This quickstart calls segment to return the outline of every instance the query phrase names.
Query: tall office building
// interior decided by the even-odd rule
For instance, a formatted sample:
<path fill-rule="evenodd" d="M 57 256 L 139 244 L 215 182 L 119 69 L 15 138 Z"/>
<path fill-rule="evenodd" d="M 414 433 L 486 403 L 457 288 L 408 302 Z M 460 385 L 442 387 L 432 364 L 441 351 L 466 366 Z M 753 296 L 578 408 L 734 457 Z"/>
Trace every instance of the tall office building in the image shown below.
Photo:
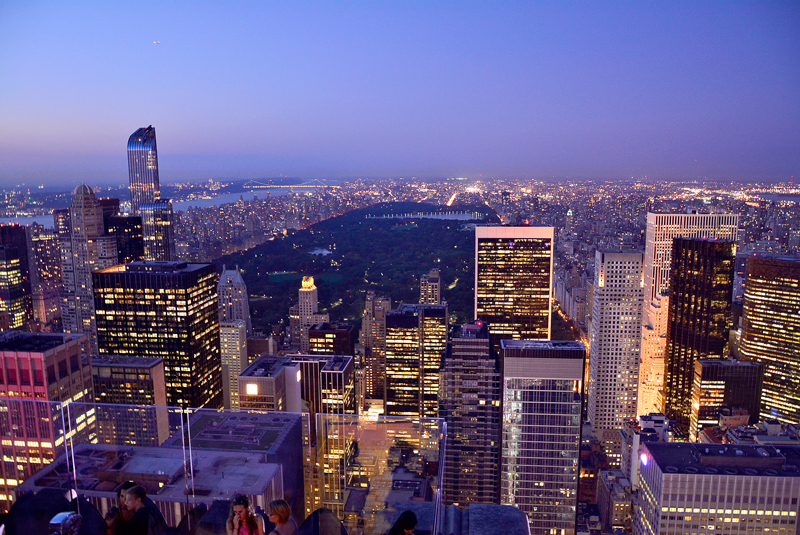
<path fill-rule="evenodd" d="M 733 446 L 659 442 L 644 444 L 642 448 L 640 487 L 633 520 L 633 533 L 637 535 L 708 534 L 797 533 L 797 505 L 800 498 L 800 478 L 796 467 L 800 464 L 800 453 L 797 446 L 780 446 L 779 450 L 769 445 L 739 445 Z"/>
<path fill-rule="evenodd" d="M 299 291 L 298 312 L 298 324 L 300 348 L 301 353 L 310 353 L 309 336 L 309 329 L 314 325 L 322 323 L 328 323 L 330 320 L 328 314 L 319 314 L 318 305 L 317 287 L 315 286 L 313 277 L 303 277 L 302 284 Z M 295 337 L 294 331 L 291 337 Z"/>
<path fill-rule="evenodd" d="M 360 334 L 360 340 L 364 348 L 366 396 L 373 399 L 383 399 L 384 395 L 385 377 L 386 319 L 386 315 L 391 309 L 391 298 L 377 296 L 374 291 L 368 289 Z"/>
<path fill-rule="evenodd" d="M 550 340 L 551 324 L 551 308 L 553 247 L 554 227 L 476 227 L 475 310 L 475 319 L 480 318 L 489 323 L 490 334 L 497 349 L 501 339 L 529 340 L 538 339 Z"/>
<path fill-rule="evenodd" d="M 95 320 L 95 303 L 92 288 L 92 271 L 116 265 L 118 256 L 115 237 L 104 234 L 103 213 L 92 189 L 83 183 L 75 189 L 69 212 L 69 220 L 68 229 L 61 239 L 63 288 L 61 307 L 63 328 L 66 332 L 87 334 L 89 338 L 89 349 L 92 355 L 98 354 Z"/>
<path fill-rule="evenodd" d="M 11 505 L 14 487 L 43 468 L 65 451 L 64 436 L 65 425 L 61 403 L 68 402 L 92 403 L 94 398 L 91 369 L 81 358 L 87 338 L 83 335 L 9 332 L 0 334 L 0 358 L 4 372 L 0 376 L 0 433 L 6 462 L 0 463 L 0 502 L 7 510 Z M 94 415 L 90 413 L 85 421 L 87 433 L 94 430 Z M 90 440 L 94 438 L 88 434 L 80 438 Z"/>
<path fill-rule="evenodd" d="M 582 384 L 586 351 L 579 341 L 535 341 L 503 340 L 501 344 L 503 367 L 503 420 L 501 466 L 501 503 L 516 506 L 529 516 L 531 535 L 549 535 L 553 533 L 575 534 L 581 433 Z"/>
<path fill-rule="evenodd" d="M 323 323 L 312 326 L 309 330 L 309 342 L 311 354 L 329 355 L 342 355 L 355 356 L 355 330 L 353 326 L 345 324 L 339 324 Z"/>
<path fill-rule="evenodd" d="M 249 364 L 247 348 L 247 334 L 245 322 L 240 320 L 233 321 L 220 321 L 220 350 L 223 396 L 223 406 L 227 409 L 239 409 L 239 401 L 238 378 L 241 373 Z"/>
<path fill-rule="evenodd" d="M 138 206 L 138 211 L 142 219 L 144 258 L 150 261 L 172 261 L 177 260 L 174 235 L 174 215 L 171 200 L 162 200 L 150 203 L 143 203 Z"/>
<path fill-rule="evenodd" d="M 25 329 L 33 317 L 31 278 L 29 263 L 28 242 L 26 228 L 19 225 L 10 225 L 0 224 L 0 312 L 9 313 L 9 327 L 16 330 Z"/>
<path fill-rule="evenodd" d="M 115 237 L 117 242 L 118 256 L 117 264 L 123 264 L 136 261 L 140 261 L 144 259 L 144 242 L 142 222 L 142 216 L 126 216 L 114 214 L 105 219 L 106 233 Z"/>
<path fill-rule="evenodd" d="M 471 504 L 499 504 L 501 421 L 501 378 L 500 363 L 489 340 L 488 325 L 480 320 L 471 323 L 463 326 L 455 333 L 448 346 L 440 374 L 439 395 L 439 417 L 444 419 L 447 425 L 447 446 L 445 454 L 443 493 L 443 503 L 464 506 Z"/>
<path fill-rule="evenodd" d="M 665 357 L 664 413 L 681 426 L 688 427 L 690 421 L 692 388 L 694 377 L 695 362 L 700 359 L 720 359 L 728 357 L 728 340 L 732 321 L 731 307 L 736 246 L 734 242 L 715 240 L 687 238 L 674 238 L 671 258 L 670 293 L 667 336 L 667 347 Z"/>
<path fill-rule="evenodd" d="M 62 271 L 60 241 L 56 234 L 52 231 L 34 223 L 28 229 L 30 268 L 33 306 L 33 319 L 38 325 L 37 331 L 55 327 L 61 323 L 61 301 Z"/>
<path fill-rule="evenodd" d="M 238 265 L 236 268 L 230 270 L 223 267 L 217 290 L 218 294 L 220 322 L 243 321 L 246 327 L 247 336 L 252 336 L 253 332 L 249 306 L 249 298 L 247 287 L 239 270 Z"/>
<path fill-rule="evenodd" d="M 441 303 L 441 279 L 439 269 L 431 269 L 429 273 L 421 276 L 420 283 L 420 304 L 432 304 L 437 305 Z"/>
<path fill-rule="evenodd" d="M 160 358 L 98 356 L 93 358 L 91 367 L 95 393 L 98 442 L 102 444 L 120 445 L 161 446 L 169 437 L 169 415 L 167 407 L 164 367 L 164 361 Z"/>
<path fill-rule="evenodd" d="M 402 305 L 386 315 L 386 358 L 385 415 L 436 417 L 438 413 L 438 401 L 439 371 L 448 340 L 448 308 L 446 304 L 440 305 Z"/>
<path fill-rule="evenodd" d="M 132 213 L 138 216 L 140 204 L 153 203 L 161 200 L 155 128 L 151 126 L 144 128 L 139 128 L 129 137 L 127 150 L 128 156 L 130 189 Z"/>
<path fill-rule="evenodd" d="M 720 413 L 723 409 L 745 409 L 750 416 L 750 424 L 758 423 L 764 367 L 761 363 L 735 360 L 700 359 L 695 362 L 692 389 L 689 433 L 691 442 L 696 442 L 703 428 L 719 425 Z"/>
<path fill-rule="evenodd" d="M 135 262 L 97 271 L 93 275 L 99 350 L 101 355 L 156 357 L 163 358 L 167 388 L 167 398 L 169 406 L 218 408 L 222 406 L 219 324 L 216 288 L 217 284 L 216 272 L 211 264 L 189 264 L 181 262 Z"/>
<path fill-rule="evenodd" d="M 679 237 L 694 238 L 704 238 L 736 241 L 738 226 L 738 214 L 666 214 L 648 213 L 647 218 L 644 278 L 645 295 L 642 328 L 642 352 L 638 404 L 638 415 L 644 415 L 662 411 L 663 400 L 664 358 L 666 349 L 668 298 L 666 293 L 669 289 L 671 262 L 672 240 Z"/>
<path fill-rule="evenodd" d="M 762 363 L 764 367 L 764 375 L 760 419 L 776 419 L 783 423 L 797 423 L 800 419 L 800 260 L 788 258 L 772 258 L 757 256 L 748 259 L 744 301 L 744 310 L 741 339 L 739 345 L 740 358 Z"/>
<path fill-rule="evenodd" d="M 642 269 L 643 255 L 638 252 L 610 252 L 596 251 L 594 289 L 589 365 L 588 413 L 595 435 L 603 444 L 612 467 L 619 468 L 621 460 L 621 438 L 618 431 L 627 421 L 636 418 L 643 301 Z"/>

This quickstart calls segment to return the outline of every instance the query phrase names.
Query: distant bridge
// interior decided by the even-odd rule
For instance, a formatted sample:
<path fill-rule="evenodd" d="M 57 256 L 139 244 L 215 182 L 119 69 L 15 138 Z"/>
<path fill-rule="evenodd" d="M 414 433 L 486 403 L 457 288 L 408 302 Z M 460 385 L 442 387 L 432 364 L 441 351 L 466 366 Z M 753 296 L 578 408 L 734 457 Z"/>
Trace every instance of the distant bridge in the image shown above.
<path fill-rule="evenodd" d="M 326 184 L 317 179 L 299 184 L 271 184 L 265 183 L 255 180 L 250 180 L 244 183 L 244 188 L 249 189 L 283 189 L 288 188 L 292 189 L 297 188 L 302 188 L 313 189 L 322 187 L 327 188 L 340 188 L 342 186 Z"/>

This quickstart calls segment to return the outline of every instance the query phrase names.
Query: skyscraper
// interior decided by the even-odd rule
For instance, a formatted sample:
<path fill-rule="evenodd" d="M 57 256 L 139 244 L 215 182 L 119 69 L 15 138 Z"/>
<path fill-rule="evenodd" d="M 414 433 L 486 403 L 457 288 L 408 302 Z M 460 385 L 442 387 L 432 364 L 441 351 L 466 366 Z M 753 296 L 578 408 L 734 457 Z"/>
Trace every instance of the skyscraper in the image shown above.
<path fill-rule="evenodd" d="M 696 442 L 701 430 L 706 427 L 719 425 L 719 414 L 724 409 L 746 409 L 750 417 L 750 424 L 758 423 L 763 377 L 763 367 L 761 363 L 744 361 L 712 359 L 698 359 L 695 363 L 692 389 L 689 433 L 691 442 Z"/>
<path fill-rule="evenodd" d="M 612 467 L 619 467 L 621 460 L 621 438 L 618 431 L 627 421 L 636 417 L 643 300 L 642 273 L 643 254 L 636 252 L 610 252 L 596 251 L 590 353 L 590 366 L 588 390 L 588 414 L 596 436 L 603 444 Z"/>
<path fill-rule="evenodd" d="M 219 310 L 220 322 L 243 321 L 246 327 L 247 336 L 252 336 L 252 326 L 249 305 L 249 298 L 247 288 L 237 265 L 235 269 L 229 270 L 224 267 L 219 282 L 217 290 L 219 302 Z"/>
<path fill-rule="evenodd" d="M 647 213 L 647 219 L 644 278 L 645 295 L 642 328 L 642 355 L 640 371 L 638 414 L 643 415 L 663 410 L 664 355 L 666 348 L 668 299 L 667 294 L 669 284 L 671 263 L 672 240 L 677 237 L 698 238 L 714 238 L 733 241 L 737 240 L 738 224 L 738 214 L 667 214 Z"/>
<path fill-rule="evenodd" d="M 128 141 L 128 155 L 132 215 L 138 215 L 140 204 L 153 203 L 161 200 L 155 129 L 151 126 L 137 129 L 130 137 Z"/>
<path fill-rule="evenodd" d="M 93 275 L 99 349 L 101 355 L 163 357 L 167 387 L 167 398 L 169 406 L 218 408 L 222 406 L 219 320 L 216 289 L 218 280 L 211 264 L 189 264 L 182 262 L 135 262 L 97 271 Z"/>
<path fill-rule="evenodd" d="M 96 409 L 98 442 L 102 444 L 150 446 L 161 446 L 169 437 L 169 416 L 167 406 L 164 367 L 164 359 L 158 358 L 99 356 L 92 359 L 92 374 L 96 400 L 99 405 Z"/>
<path fill-rule="evenodd" d="M 51 326 L 60 324 L 61 318 L 61 304 L 62 270 L 60 242 L 56 234 L 52 231 L 34 223 L 29 228 L 31 282 L 33 301 L 33 318 L 39 325 L 36 331 L 47 329 L 46 324 Z"/>
<path fill-rule="evenodd" d="M 420 283 L 420 304 L 432 304 L 437 305 L 441 303 L 441 277 L 438 269 L 431 269 L 429 273 L 421 276 Z"/>
<path fill-rule="evenodd" d="M 744 312 L 739 352 L 741 359 L 763 363 L 764 375 L 760 419 L 776 419 L 783 423 L 797 423 L 800 419 L 800 260 L 793 258 L 773 258 L 759 256 L 748 259 L 744 301 Z"/>
<path fill-rule="evenodd" d="M 366 396 L 373 399 L 383 399 L 384 395 L 385 375 L 386 322 L 386 315 L 391 309 L 391 298 L 377 296 L 373 290 L 367 290 L 365 308 L 360 335 L 361 342 L 364 347 Z"/>
<path fill-rule="evenodd" d="M 729 241 L 687 238 L 674 238 L 671 259 L 669 311 L 665 363 L 664 413 L 681 426 L 688 427 L 690 421 L 692 389 L 695 363 L 698 359 L 722 359 L 728 356 L 728 342 L 732 319 L 731 307 L 736 244 Z"/>
<path fill-rule="evenodd" d="M 92 288 L 92 271 L 116 265 L 118 256 L 115 237 L 104 234 L 103 213 L 92 189 L 83 183 L 75 189 L 69 212 L 69 224 L 67 234 L 61 238 L 63 288 L 62 292 L 62 319 L 64 330 L 73 333 L 86 333 L 89 338 L 89 349 L 92 355 L 97 355 L 97 342 L 95 320 L 95 303 Z"/>
<path fill-rule="evenodd" d="M 33 318 L 31 279 L 26 228 L 19 225 L 8 225 L 2 224 L 0 228 L 0 312 L 5 312 L 9 314 L 9 325 L 11 329 L 24 329 Z"/>
<path fill-rule="evenodd" d="M 499 504 L 501 421 L 501 375 L 500 362 L 490 342 L 487 323 L 477 320 L 460 328 L 450 341 L 440 374 L 439 395 L 439 417 L 444 419 L 447 425 L 447 444 L 444 469 L 443 500 L 445 504 Z"/>
<path fill-rule="evenodd" d="M 490 334 L 497 349 L 500 339 L 530 340 L 550 338 L 551 322 L 550 298 L 552 291 L 552 255 L 554 231 L 553 227 L 476 227 L 475 312 L 475 319 L 480 318 L 489 323 Z"/>
<path fill-rule="evenodd" d="M 503 412 L 501 504 L 515 505 L 529 516 L 531 535 L 549 535 L 553 533 L 573 533 L 576 520 L 581 430 L 582 383 L 586 353 L 583 344 L 573 341 L 536 341 L 502 340 L 501 344 L 503 364 Z"/>
<path fill-rule="evenodd" d="M 144 243 L 142 221 L 142 216 L 125 216 L 116 214 L 110 216 L 105 219 L 106 233 L 114 236 L 117 240 L 118 256 L 118 264 L 122 264 L 142 260 L 144 259 Z"/>
<path fill-rule="evenodd" d="M 0 464 L 0 503 L 7 509 L 11 504 L 14 487 L 41 469 L 65 451 L 64 437 L 65 423 L 60 403 L 70 401 L 89 404 L 94 401 L 91 367 L 85 366 L 82 357 L 86 340 L 85 335 L 8 332 L 0 334 L 0 359 L 3 364 L 3 373 L 0 379 L 0 411 L 2 415 L 0 431 L 6 461 Z M 86 414 L 85 429 L 94 430 L 94 414 Z M 88 440 L 94 437 L 81 437 Z"/>
<path fill-rule="evenodd" d="M 241 320 L 220 321 L 220 349 L 223 397 L 223 408 L 239 409 L 239 401 L 238 378 L 241 373 L 249 364 L 247 349 L 247 338 L 245 322 Z"/>
<path fill-rule="evenodd" d="M 144 259 L 151 261 L 172 261 L 177 260 L 174 235 L 174 215 L 171 201 L 166 200 L 147 203 L 143 203 L 138 206 L 138 212 L 141 216 L 142 222 L 144 249 Z"/>
<path fill-rule="evenodd" d="M 317 287 L 315 286 L 313 277 L 303 277 L 302 285 L 299 291 L 298 312 L 298 322 L 300 349 L 301 353 L 307 354 L 310 352 L 309 341 L 309 330 L 311 326 L 322 323 L 329 323 L 329 314 L 319 314 L 318 307 Z M 292 338 L 295 339 L 296 333 L 292 332 Z"/>
<path fill-rule="evenodd" d="M 446 350 L 448 337 L 448 311 L 447 304 L 441 305 L 402 305 L 386 315 L 386 366 L 385 415 L 436 417 L 438 413 L 438 397 L 439 373 L 442 357 Z"/>

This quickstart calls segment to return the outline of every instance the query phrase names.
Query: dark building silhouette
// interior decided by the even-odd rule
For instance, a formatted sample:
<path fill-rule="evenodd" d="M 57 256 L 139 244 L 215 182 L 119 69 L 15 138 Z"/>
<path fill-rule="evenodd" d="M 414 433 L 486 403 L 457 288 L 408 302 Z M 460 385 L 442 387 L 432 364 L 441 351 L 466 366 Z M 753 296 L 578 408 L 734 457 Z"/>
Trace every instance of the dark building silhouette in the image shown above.
<path fill-rule="evenodd" d="M 699 359 L 721 359 L 727 357 L 729 334 L 731 326 L 731 306 L 736 245 L 729 241 L 686 238 L 674 238 L 672 250 L 670 278 L 670 291 L 667 332 L 667 348 L 665 356 L 665 414 L 681 426 L 688 427 L 691 413 L 691 398 L 695 362 Z"/>
<path fill-rule="evenodd" d="M 479 319 L 472 323 L 463 326 L 456 332 L 448 345 L 440 374 L 439 395 L 439 417 L 444 418 L 447 425 L 448 440 L 445 457 L 443 500 L 445 504 L 456 504 L 463 507 L 469 504 L 498 504 L 500 499 L 500 442 L 502 414 L 500 405 L 501 397 L 501 377 L 500 362 L 490 343 L 488 325 Z"/>
<path fill-rule="evenodd" d="M 170 406 L 218 408 L 222 406 L 222 394 L 219 325 L 217 298 L 217 276 L 212 264 L 189 264 L 182 262 L 134 262 L 97 271 L 93 275 L 99 353 L 105 355 L 163 357 L 167 387 L 167 401 Z"/>
<path fill-rule="evenodd" d="M 354 356 L 356 336 L 354 327 L 346 324 L 340 324 L 322 323 L 312 326 L 309 330 L 309 342 L 311 354 L 335 355 L 345 355 Z"/>
<path fill-rule="evenodd" d="M 744 300 L 744 310 L 741 339 L 739 345 L 740 358 L 762 363 L 764 367 L 764 378 L 759 419 L 776 419 L 783 423 L 797 423 L 800 419 L 800 258 L 770 258 L 758 256 L 748 258 Z"/>
<path fill-rule="evenodd" d="M 712 360 L 700 359 L 695 362 L 692 390 L 689 434 L 692 441 L 696 441 L 700 431 L 705 427 L 719 425 L 719 413 L 724 409 L 747 409 L 751 424 L 757 423 L 760 406 L 764 366 L 760 363 L 743 361 L 711 359 Z"/>
<path fill-rule="evenodd" d="M 117 239 L 118 261 L 121 264 L 142 260 L 144 257 L 144 246 L 142 220 L 141 216 L 131 216 L 113 215 L 104 220 L 106 227 L 106 234 L 112 235 Z"/>

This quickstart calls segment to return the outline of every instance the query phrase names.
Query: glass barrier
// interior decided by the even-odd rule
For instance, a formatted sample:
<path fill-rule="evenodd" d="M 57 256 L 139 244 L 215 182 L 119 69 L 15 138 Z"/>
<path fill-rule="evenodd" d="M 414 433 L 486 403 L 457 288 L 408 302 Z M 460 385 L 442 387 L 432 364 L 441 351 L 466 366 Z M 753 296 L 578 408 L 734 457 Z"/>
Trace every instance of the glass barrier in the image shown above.
<path fill-rule="evenodd" d="M 318 414 L 316 418 L 316 471 L 314 475 L 319 489 L 316 506 L 330 509 L 340 518 L 351 535 L 363 535 L 382 534 L 387 532 L 400 511 L 411 508 L 418 517 L 420 532 L 437 532 L 441 527 L 442 510 L 441 497 L 446 430 L 444 421 L 436 418 L 336 415 Z"/>
<path fill-rule="evenodd" d="M 210 518 L 226 519 L 234 495 L 247 495 L 256 512 L 263 513 L 274 499 L 286 499 L 298 525 L 324 507 L 343 523 L 351 535 L 383 534 L 387 531 L 400 510 L 411 509 L 419 516 L 420 533 L 441 527 L 442 508 L 440 496 L 446 428 L 442 419 L 317 414 L 312 423 L 309 414 L 250 410 L 221 410 L 86 403 L 56 403 L 0 399 L 0 428 L 4 459 L 2 471 L 3 507 L 7 512 L 19 496 L 28 493 L 65 500 L 60 507 L 87 515 L 97 523 L 120 506 L 119 493 L 129 481 L 143 486 L 168 527 L 193 529 Z"/>
<path fill-rule="evenodd" d="M 62 404 L 44 401 L 0 399 L 0 440 L 2 444 L 3 459 L 0 484 L 0 501 L 4 510 L 9 510 L 18 495 L 18 487 L 59 458 L 63 458 L 66 451 L 65 441 L 67 437 L 66 426 L 67 417 Z M 67 493 L 72 489 L 74 474 L 66 464 L 53 473 L 48 485 L 52 488 L 62 489 Z"/>

